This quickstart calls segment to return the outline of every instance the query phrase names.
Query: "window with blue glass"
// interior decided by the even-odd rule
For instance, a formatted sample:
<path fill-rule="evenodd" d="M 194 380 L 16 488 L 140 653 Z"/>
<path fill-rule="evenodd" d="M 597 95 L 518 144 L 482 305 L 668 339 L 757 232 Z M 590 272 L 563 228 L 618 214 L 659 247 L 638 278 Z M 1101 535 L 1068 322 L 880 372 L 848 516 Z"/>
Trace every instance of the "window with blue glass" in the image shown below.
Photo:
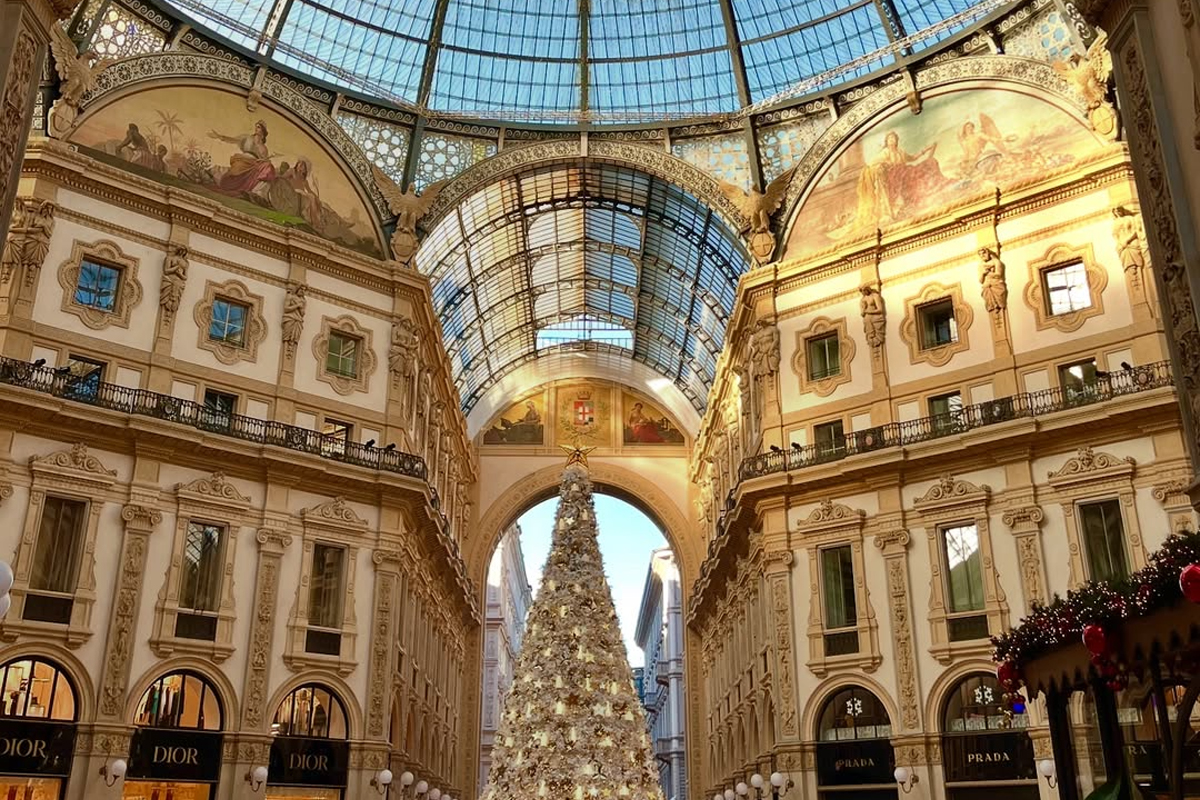
<path fill-rule="evenodd" d="M 217 296 L 213 302 L 209 332 L 210 340 L 237 346 L 242 346 L 245 341 L 245 328 L 249 310 L 247 305 Z"/>
<path fill-rule="evenodd" d="M 122 269 L 113 266 L 85 259 L 81 265 L 74 296 L 74 303 L 105 312 L 116 312 Z"/>
<path fill-rule="evenodd" d="M 67 363 L 61 371 L 64 379 L 64 391 L 67 395 L 77 399 L 83 399 L 95 397 L 99 392 L 106 364 L 103 362 L 72 354 L 68 358 Z"/>

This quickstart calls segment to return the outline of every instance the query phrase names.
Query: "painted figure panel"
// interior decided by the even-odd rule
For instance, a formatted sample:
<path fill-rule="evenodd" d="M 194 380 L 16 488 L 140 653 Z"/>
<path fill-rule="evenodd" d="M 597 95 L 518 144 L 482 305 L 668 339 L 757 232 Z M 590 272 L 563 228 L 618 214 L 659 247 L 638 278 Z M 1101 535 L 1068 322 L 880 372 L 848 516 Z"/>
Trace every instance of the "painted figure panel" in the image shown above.
<path fill-rule="evenodd" d="M 484 432 L 483 443 L 490 445 L 544 445 L 544 423 L 545 401 L 543 396 L 539 394 L 515 404 L 493 422 L 492 426 Z"/>
<path fill-rule="evenodd" d="M 623 393 L 623 407 L 625 414 L 623 429 L 623 444 L 628 445 L 655 444 L 680 445 L 685 444 L 685 436 L 667 417 L 659 408 L 629 393 Z"/>

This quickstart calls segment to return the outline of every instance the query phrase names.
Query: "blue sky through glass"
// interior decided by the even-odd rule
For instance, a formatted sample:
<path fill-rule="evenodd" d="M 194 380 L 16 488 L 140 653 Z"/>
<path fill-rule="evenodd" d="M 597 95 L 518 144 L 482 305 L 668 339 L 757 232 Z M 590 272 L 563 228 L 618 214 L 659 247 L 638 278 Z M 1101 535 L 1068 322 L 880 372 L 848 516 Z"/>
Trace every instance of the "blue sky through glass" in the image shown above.
<path fill-rule="evenodd" d="M 642 666 L 643 654 L 634 641 L 634 633 L 651 552 L 668 545 L 658 526 L 642 512 L 628 503 L 610 496 L 597 494 L 595 500 L 599 533 L 599 544 L 630 661 L 633 666 Z M 518 519 L 523 533 L 521 539 L 528 578 L 536 596 L 543 568 L 550 549 L 552 532 L 558 500 L 557 495 L 529 509 Z"/>

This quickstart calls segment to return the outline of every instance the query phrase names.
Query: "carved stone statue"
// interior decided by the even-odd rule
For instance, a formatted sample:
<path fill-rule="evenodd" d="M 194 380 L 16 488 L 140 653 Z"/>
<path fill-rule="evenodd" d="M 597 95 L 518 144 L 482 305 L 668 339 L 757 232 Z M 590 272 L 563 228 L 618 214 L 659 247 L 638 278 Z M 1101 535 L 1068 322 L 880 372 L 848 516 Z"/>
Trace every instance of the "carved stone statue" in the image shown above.
<path fill-rule="evenodd" d="M 393 325 L 391 345 L 389 352 L 389 368 L 395 379 L 403 378 L 407 379 L 413 377 L 418 362 L 420 338 L 417 326 L 410 319 L 402 317 Z"/>
<path fill-rule="evenodd" d="M 763 193 L 753 187 L 747 192 L 735 185 L 722 181 L 718 182 L 722 192 L 748 220 L 747 224 L 739 233 L 749 234 L 748 239 L 751 251 L 761 262 L 769 258 L 775 247 L 775 237 L 771 230 L 771 217 L 782 203 L 796 169 L 795 165 L 777 177 L 769 184 Z"/>
<path fill-rule="evenodd" d="M 50 110 L 49 133 L 56 138 L 62 138 L 68 133 L 78 114 L 83 97 L 95 88 L 97 75 L 113 63 L 115 59 L 99 59 L 94 51 L 80 52 L 75 44 L 60 25 L 53 23 L 50 27 L 50 44 L 56 71 L 60 81 L 58 98 Z"/>
<path fill-rule="evenodd" d="M 289 356 L 293 354 L 301 336 L 306 306 L 305 288 L 304 284 L 292 284 L 288 290 L 285 300 L 282 318 L 281 337 L 286 346 Z"/>
<path fill-rule="evenodd" d="M 419 243 L 416 234 L 417 225 L 427 212 L 448 180 L 436 182 L 427 186 L 421 194 L 417 194 L 414 186 L 410 185 L 407 191 L 403 191 L 389 176 L 376 166 L 371 167 L 376 184 L 392 212 L 396 215 L 395 231 L 391 240 L 392 253 L 395 260 L 408 267 Z"/>
<path fill-rule="evenodd" d="M 1147 265 L 1141 222 L 1138 213 L 1122 206 L 1113 209 L 1114 220 L 1113 233 L 1123 268 L 1135 282 L 1140 280 L 1143 270 Z"/>
<path fill-rule="evenodd" d="M 8 237 L 0 264 L 0 283 L 8 283 L 16 270 L 24 270 L 26 286 L 31 286 L 48 253 L 54 222 L 55 204 L 47 200 L 40 201 L 30 198 L 17 198 L 13 211 Z"/>
<path fill-rule="evenodd" d="M 1107 46 L 1107 36 L 1101 33 L 1089 48 L 1086 58 L 1074 54 L 1067 60 L 1054 63 L 1053 67 L 1064 79 L 1073 84 L 1082 97 L 1088 110 L 1089 123 L 1097 133 L 1109 139 L 1115 139 L 1118 132 L 1116 113 L 1108 102 L 1108 82 L 1112 72 L 1112 61 Z"/>
<path fill-rule="evenodd" d="M 160 304 L 167 316 L 174 314 L 178 309 L 187 280 L 189 248 L 182 245 L 172 245 L 164 261 L 162 281 L 160 289 Z"/>
<path fill-rule="evenodd" d="M 756 377 L 770 376 L 777 373 L 780 365 L 780 335 L 778 329 L 773 320 L 759 320 L 751 337 L 751 364 Z"/>
<path fill-rule="evenodd" d="M 738 370 L 740 408 L 742 415 L 749 415 L 752 409 L 751 384 L 751 377 L 748 370 L 743 368 Z"/>
<path fill-rule="evenodd" d="M 865 339 L 873 347 L 882 347 L 886 339 L 886 312 L 882 296 L 874 286 L 868 284 L 861 286 L 860 312 L 864 322 Z"/>
<path fill-rule="evenodd" d="M 1007 305 L 1008 288 L 1005 279 L 1005 268 L 997 253 L 989 248 L 984 247 L 979 249 L 978 253 L 980 261 L 980 281 L 983 301 L 986 309 L 993 314 L 1003 311 Z"/>

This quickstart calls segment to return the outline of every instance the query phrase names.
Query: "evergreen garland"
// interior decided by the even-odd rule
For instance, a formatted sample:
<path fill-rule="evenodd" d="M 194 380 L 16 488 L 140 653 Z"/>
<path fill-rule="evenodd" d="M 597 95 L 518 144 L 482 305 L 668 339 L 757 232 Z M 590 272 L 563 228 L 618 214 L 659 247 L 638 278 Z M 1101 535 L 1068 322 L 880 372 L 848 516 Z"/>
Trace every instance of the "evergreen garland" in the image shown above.
<path fill-rule="evenodd" d="M 1050 604 L 1035 604 L 1030 614 L 1007 633 L 992 638 L 994 662 L 1011 665 L 1018 675 L 1025 664 L 1061 645 L 1080 642 L 1084 627 L 1093 623 L 1111 631 L 1131 620 L 1145 616 L 1157 610 L 1174 604 L 1181 598 L 1180 573 L 1186 566 L 1200 562 L 1200 533 L 1183 533 L 1170 536 L 1150 558 L 1147 566 L 1121 581 L 1092 581 L 1068 593 L 1065 598 L 1055 595 Z"/>

